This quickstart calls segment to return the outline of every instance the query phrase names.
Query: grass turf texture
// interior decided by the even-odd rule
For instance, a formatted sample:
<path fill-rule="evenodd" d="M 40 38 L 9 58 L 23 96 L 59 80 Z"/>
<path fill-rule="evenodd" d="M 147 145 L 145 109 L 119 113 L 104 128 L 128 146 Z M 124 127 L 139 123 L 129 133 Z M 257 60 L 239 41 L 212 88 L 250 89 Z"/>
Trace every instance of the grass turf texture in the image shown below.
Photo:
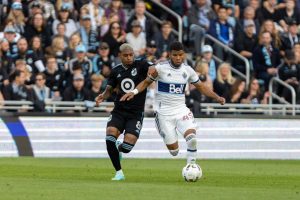
<path fill-rule="evenodd" d="M 161 199 L 168 200 L 185 199 L 192 200 L 197 199 L 214 200 L 218 199 L 227 200 L 237 199 L 242 200 L 246 199 L 256 200 L 260 199 L 267 200 L 275 200 L 300 199 L 300 161 L 293 161 L 273 160 L 269 161 L 263 160 L 201 160 L 198 162 L 202 167 L 204 174 L 201 180 L 195 183 L 190 183 L 184 182 L 181 176 L 181 170 L 185 164 L 185 160 L 137 159 L 126 159 L 122 161 L 124 171 L 126 176 L 126 180 L 121 182 L 112 182 L 110 180 L 114 174 L 110 161 L 107 159 L 48 159 L 26 158 L 0 158 L 0 200 L 63 200 L 112 200 L 118 199 L 129 200 L 156 200 Z"/>

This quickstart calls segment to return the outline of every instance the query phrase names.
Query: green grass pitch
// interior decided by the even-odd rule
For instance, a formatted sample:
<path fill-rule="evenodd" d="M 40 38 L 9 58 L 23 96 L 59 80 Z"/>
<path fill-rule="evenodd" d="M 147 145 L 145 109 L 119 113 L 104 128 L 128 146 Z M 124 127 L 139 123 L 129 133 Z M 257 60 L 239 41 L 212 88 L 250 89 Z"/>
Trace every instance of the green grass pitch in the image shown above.
<path fill-rule="evenodd" d="M 204 175 L 201 180 L 195 183 L 186 183 L 181 176 L 181 170 L 185 164 L 185 160 L 166 159 L 124 159 L 122 162 L 124 171 L 126 176 L 126 180 L 121 182 L 112 182 L 110 180 L 114 173 L 109 159 L 49 159 L 27 158 L 0 158 L 0 200 L 161 200 L 230 200 L 286 200 L 291 199 L 296 200 L 300 200 L 300 161 L 268 160 L 200 160 L 198 162 L 202 167 Z"/>

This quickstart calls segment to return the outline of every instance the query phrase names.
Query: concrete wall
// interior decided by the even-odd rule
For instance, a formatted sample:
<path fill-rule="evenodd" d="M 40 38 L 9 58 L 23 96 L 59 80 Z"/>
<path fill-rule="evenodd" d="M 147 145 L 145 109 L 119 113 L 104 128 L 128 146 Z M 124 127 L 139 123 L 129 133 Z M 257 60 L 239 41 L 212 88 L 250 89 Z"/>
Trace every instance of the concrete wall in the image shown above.
<path fill-rule="evenodd" d="M 14 120 L 0 119 L 0 157 L 30 156 L 41 157 L 108 157 L 106 152 L 105 141 L 106 118 L 86 117 L 20 117 Z M 209 159 L 215 158 L 220 159 L 300 159 L 300 119 L 249 119 L 227 118 L 196 118 L 199 127 L 197 132 L 198 144 L 198 157 Z M 132 152 L 124 157 L 145 158 L 171 158 L 162 140 L 156 131 L 153 118 L 145 118 L 140 138 L 137 143 Z M 179 135 L 180 149 L 179 157 L 184 159 L 186 151 L 186 145 L 181 135 Z"/>

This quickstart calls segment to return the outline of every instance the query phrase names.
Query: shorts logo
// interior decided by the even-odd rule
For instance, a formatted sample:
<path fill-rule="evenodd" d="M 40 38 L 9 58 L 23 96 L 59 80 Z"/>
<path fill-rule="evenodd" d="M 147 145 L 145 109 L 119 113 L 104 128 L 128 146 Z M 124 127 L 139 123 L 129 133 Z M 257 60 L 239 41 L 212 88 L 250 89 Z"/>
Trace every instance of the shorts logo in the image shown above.
<path fill-rule="evenodd" d="M 136 76 L 137 74 L 137 69 L 135 67 L 131 72 L 132 77 L 133 76 Z"/>
<path fill-rule="evenodd" d="M 126 78 L 122 80 L 121 85 L 121 89 L 126 93 L 130 92 L 131 91 L 135 88 L 135 84 L 134 84 L 133 80 L 129 79 L 130 78 Z"/>
<path fill-rule="evenodd" d="M 141 131 L 142 125 L 140 121 L 137 121 L 136 126 L 136 127 L 139 131 L 140 129 Z"/>

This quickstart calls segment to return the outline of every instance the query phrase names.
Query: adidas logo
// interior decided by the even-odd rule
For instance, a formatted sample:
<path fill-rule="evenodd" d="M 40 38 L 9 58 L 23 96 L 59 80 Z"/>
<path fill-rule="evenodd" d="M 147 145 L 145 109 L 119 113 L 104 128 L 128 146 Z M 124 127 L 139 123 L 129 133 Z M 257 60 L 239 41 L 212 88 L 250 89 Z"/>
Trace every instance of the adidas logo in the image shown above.
<path fill-rule="evenodd" d="M 171 74 L 169 72 L 167 76 L 170 77 L 171 77 Z"/>
<path fill-rule="evenodd" d="M 120 76 L 122 75 L 118 74 L 117 78 L 122 77 Z"/>

